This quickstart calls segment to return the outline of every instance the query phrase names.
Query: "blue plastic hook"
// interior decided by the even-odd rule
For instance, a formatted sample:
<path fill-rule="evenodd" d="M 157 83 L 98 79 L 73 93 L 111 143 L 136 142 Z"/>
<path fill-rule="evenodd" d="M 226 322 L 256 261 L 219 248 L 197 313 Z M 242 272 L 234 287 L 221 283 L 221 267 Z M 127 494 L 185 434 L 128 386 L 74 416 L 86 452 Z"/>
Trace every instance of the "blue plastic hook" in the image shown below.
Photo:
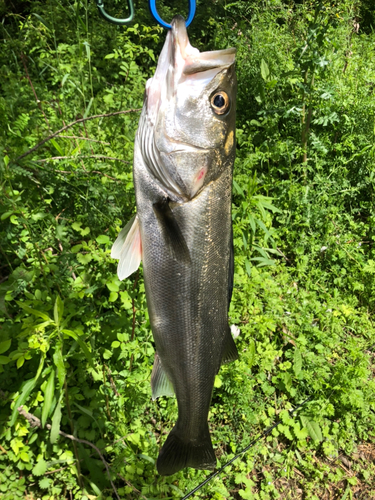
<path fill-rule="evenodd" d="M 163 27 L 169 29 L 173 28 L 172 27 L 172 26 L 163 21 L 159 15 L 156 8 L 156 0 L 149 0 L 149 4 L 151 12 L 154 18 L 157 22 L 159 24 Z M 186 27 L 188 27 L 191 23 L 195 15 L 196 9 L 196 0 L 189 0 L 189 12 L 188 17 L 186 21 Z"/>

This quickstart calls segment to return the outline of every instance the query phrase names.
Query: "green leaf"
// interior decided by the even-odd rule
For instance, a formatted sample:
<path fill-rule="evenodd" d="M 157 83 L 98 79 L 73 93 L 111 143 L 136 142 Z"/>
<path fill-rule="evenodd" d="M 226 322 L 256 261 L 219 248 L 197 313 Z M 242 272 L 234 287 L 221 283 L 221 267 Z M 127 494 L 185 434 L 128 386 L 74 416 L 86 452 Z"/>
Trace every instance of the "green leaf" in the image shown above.
<path fill-rule="evenodd" d="M 248 366 L 250 369 L 253 365 L 255 361 L 256 350 L 255 341 L 252 339 L 250 339 L 248 346 L 248 353 L 247 358 L 248 362 Z"/>
<path fill-rule="evenodd" d="M 64 329 L 63 332 L 64 333 L 72 338 L 77 341 L 91 366 L 93 367 L 93 363 L 91 354 L 87 346 L 79 336 L 76 332 L 72 331 L 73 330 Z"/>
<path fill-rule="evenodd" d="M 56 325 L 59 326 L 61 322 L 63 314 L 64 308 L 64 304 L 59 295 L 57 295 L 54 306 L 54 317 Z"/>
<path fill-rule="evenodd" d="M 110 301 L 108 302 L 115 302 L 117 299 L 119 294 L 116 292 L 111 292 L 108 300 Z"/>
<path fill-rule="evenodd" d="M 45 424 L 48 417 L 51 409 L 55 386 L 55 372 L 56 371 L 52 370 L 49 377 L 45 391 L 44 396 L 44 401 L 41 418 L 41 422 L 43 429 L 45 426 Z"/>
<path fill-rule="evenodd" d="M 51 30 L 51 28 L 49 24 L 43 19 L 43 17 L 38 14 L 34 13 L 32 14 L 49 30 Z"/>
<path fill-rule="evenodd" d="M 302 367 L 302 359 L 301 355 L 300 350 L 296 348 L 294 354 L 294 363 L 293 368 L 295 375 L 296 376 L 298 376 L 300 374 Z"/>
<path fill-rule="evenodd" d="M 52 482 L 52 479 L 46 477 L 40 480 L 39 481 L 39 487 L 42 489 L 48 489 Z"/>
<path fill-rule="evenodd" d="M 64 156 L 64 152 L 60 146 L 55 139 L 51 139 L 51 141 L 50 141 L 61 156 Z"/>
<path fill-rule="evenodd" d="M 8 350 L 11 344 L 11 340 L 7 340 L 0 343 L 0 354 L 2 354 Z"/>
<path fill-rule="evenodd" d="M 242 189 L 237 182 L 233 179 L 233 184 L 238 194 L 241 194 L 239 195 L 244 196 L 243 190 Z"/>
<path fill-rule="evenodd" d="M 223 385 L 222 382 L 222 381 L 219 375 L 217 375 L 215 376 L 214 387 L 219 388 Z"/>
<path fill-rule="evenodd" d="M 13 210 L 11 211 L 6 212 L 1 215 L 0 220 L 4 220 L 9 217 L 9 216 L 13 214 Z"/>
<path fill-rule="evenodd" d="M 100 235 L 96 238 L 96 242 L 100 244 L 106 244 L 110 242 L 110 238 L 106 235 Z"/>
<path fill-rule="evenodd" d="M 308 430 L 309 435 L 315 442 L 319 442 L 323 440 L 322 433 L 319 424 L 316 422 L 301 414 L 300 418 L 303 426 L 304 427 Z"/>
<path fill-rule="evenodd" d="M 10 358 L 7 356 L 0 356 L 0 365 L 4 365 L 9 363 L 10 362 Z"/>
<path fill-rule="evenodd" d="M 40 459 L 35 465 L 32 470 L 32 474 L 37 476 L 44 475 L 47 470 L 47 463 L 44 459 Z"/>
<path fill-rule="evenodd" d="M 59 401 L 54 412 L 54 414 L 52 420 L 51 430 L 50 435 L 50 441 L 52 445 L 56 442 L 59 435 L 61 418 L 62 417 L 61 408 L 61 402 Z"/>
<path fill-rule="evenodd" d="M 17 304 L 24 310 L 28 313 L 34 315 L 43 319 L 46 321 L 51 321 L 51 318 L 46 314 L 40 311 L 33 309 L 25 304 L 19 301 L 16 301 Z"/>
<path fill-rule="evenodd" d="M 10 423 L 10 426 L 13 426 L 16 420 L 18 415 L 18 410 L 17 412 L 18 407 L 22 406 L 26 400 L 32 390 L 35 386 L 36 382 L 36 378 L 31 378 L 33 379 L 28 380 L 24 385 L 21 393 L 17 400 L 13 409 L 12 415 Z"/>
<path fill-rule="evenodd" d="M 53 355 L 54 364 L 55 364 L 57 371 L 57 375 L 59 383 L 60 389 L 62 389 L 63 388 L 66 374 L 66 371 L 64 363 L 63 356 L 59 345 L 57 347 Z"/>
<path fill-rule="evenodd" d="M 263 58 L 261 61 L 261 75 L 263 79 L 263 80 L 267 81 L 268 78 L 270 73 L 269 70 L 269 68 L 266 62 L 265 62 Z"/>
<path fill-rule="evenodd" d="M 245 262 L 245 267 L 248 275 L 250 278 L 251 274 L 251 264 L 249 260 L 247 258 Z"/>
<path fill-rule="evenodd" d="M 119 284 L 115 282 L 111 281 L 110 281 L 106 283 L 107 288 L 112 292 L 118 292 L 119 290 Z"/>

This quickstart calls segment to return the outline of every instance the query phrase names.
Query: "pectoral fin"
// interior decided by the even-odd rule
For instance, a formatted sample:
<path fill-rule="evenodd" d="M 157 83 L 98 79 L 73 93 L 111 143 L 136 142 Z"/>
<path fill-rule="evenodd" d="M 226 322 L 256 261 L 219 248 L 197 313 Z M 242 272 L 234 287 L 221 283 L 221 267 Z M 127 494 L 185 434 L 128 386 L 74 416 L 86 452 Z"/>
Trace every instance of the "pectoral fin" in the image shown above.
<path fill-rule="evenodd" d="M 224 364 L 229 363 L 238 359 L 238 353 L 237 348 L 233 339 L 229 326 L 228 327 L 227 332 L 224 339 L 223 351 L 221 364 Z"/>
<path fill-rule="evenodd" d="M 135 215 L 121 231 L 118 236 L 111 250 L 111 257 L 119 260 L 117 271 L 119 279 L 122 280 L 126 278 L 138 269 L 142 256 L 142 246 L 139 222 L 137 214 Z"/>
<path fill-rule="evenodd" d="M 152 399 L 154 400 L 161 396 L 174 396 L 174 391 L 173 386 L 166 374 L 164 370 L 158 353 L 155 353 L 154 363 L 152 372 L 151 377 Z"/>
<path fill-rule="evenodd" d="M 191 262 L 190 255 L 185 239 L 169 205 L 169 200 L 165 198 L 160 201 L 153 204 L 153 209 L 159 223 L 163 238 L 170 254 L 175 260 L 188 264 Z"/>

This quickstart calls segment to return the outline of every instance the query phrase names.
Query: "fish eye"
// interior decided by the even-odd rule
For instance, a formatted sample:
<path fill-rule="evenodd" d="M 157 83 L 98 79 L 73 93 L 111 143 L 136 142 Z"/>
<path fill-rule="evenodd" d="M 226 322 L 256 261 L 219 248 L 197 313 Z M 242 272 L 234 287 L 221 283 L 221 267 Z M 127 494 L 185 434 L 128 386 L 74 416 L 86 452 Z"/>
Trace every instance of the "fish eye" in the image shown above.
<path fill-rule="evenodd" d="M 211 106 L 213 110 L 216 114 L 223 114 L 228 110 L 230 102 L 227 93 L 223 91 L 220 91 L 216 93 L 211 97 Z"/>

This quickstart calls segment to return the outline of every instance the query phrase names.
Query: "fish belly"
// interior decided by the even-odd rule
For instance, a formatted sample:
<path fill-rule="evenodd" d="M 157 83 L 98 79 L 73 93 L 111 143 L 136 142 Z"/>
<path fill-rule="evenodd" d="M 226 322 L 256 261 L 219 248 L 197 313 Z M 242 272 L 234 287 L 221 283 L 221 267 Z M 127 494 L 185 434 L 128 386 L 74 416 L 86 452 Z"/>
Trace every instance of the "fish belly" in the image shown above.
<path fill-rule="evenodd" d="M 194 198 L 188 202 L 171 204 L 172 211 L 188 246 L 191 262 L 187 264 L 176 260 L 168 252 L 153 209 L 153 203 L 166 194 L 150 177 L 145 168 L 135 164 L 135 177 L 137 208 L 141 230 L 145 287 L 151 325 L 156 347 L 162 366 L 173 386 L 178 401 L 178 420 L 162 450 L 158 460 L 158 471 L 167 476 L 187 466 L 198 468 L 213 468 L 216 463 L 209 434 L 207 421 L 214 380 L 221 363 L 225 338 L 229 335 L 227 311 L 228 303 L 228 281 L 231 229 L 231 167 L 224 171 L 218 179 L 210 183 Z"/>

